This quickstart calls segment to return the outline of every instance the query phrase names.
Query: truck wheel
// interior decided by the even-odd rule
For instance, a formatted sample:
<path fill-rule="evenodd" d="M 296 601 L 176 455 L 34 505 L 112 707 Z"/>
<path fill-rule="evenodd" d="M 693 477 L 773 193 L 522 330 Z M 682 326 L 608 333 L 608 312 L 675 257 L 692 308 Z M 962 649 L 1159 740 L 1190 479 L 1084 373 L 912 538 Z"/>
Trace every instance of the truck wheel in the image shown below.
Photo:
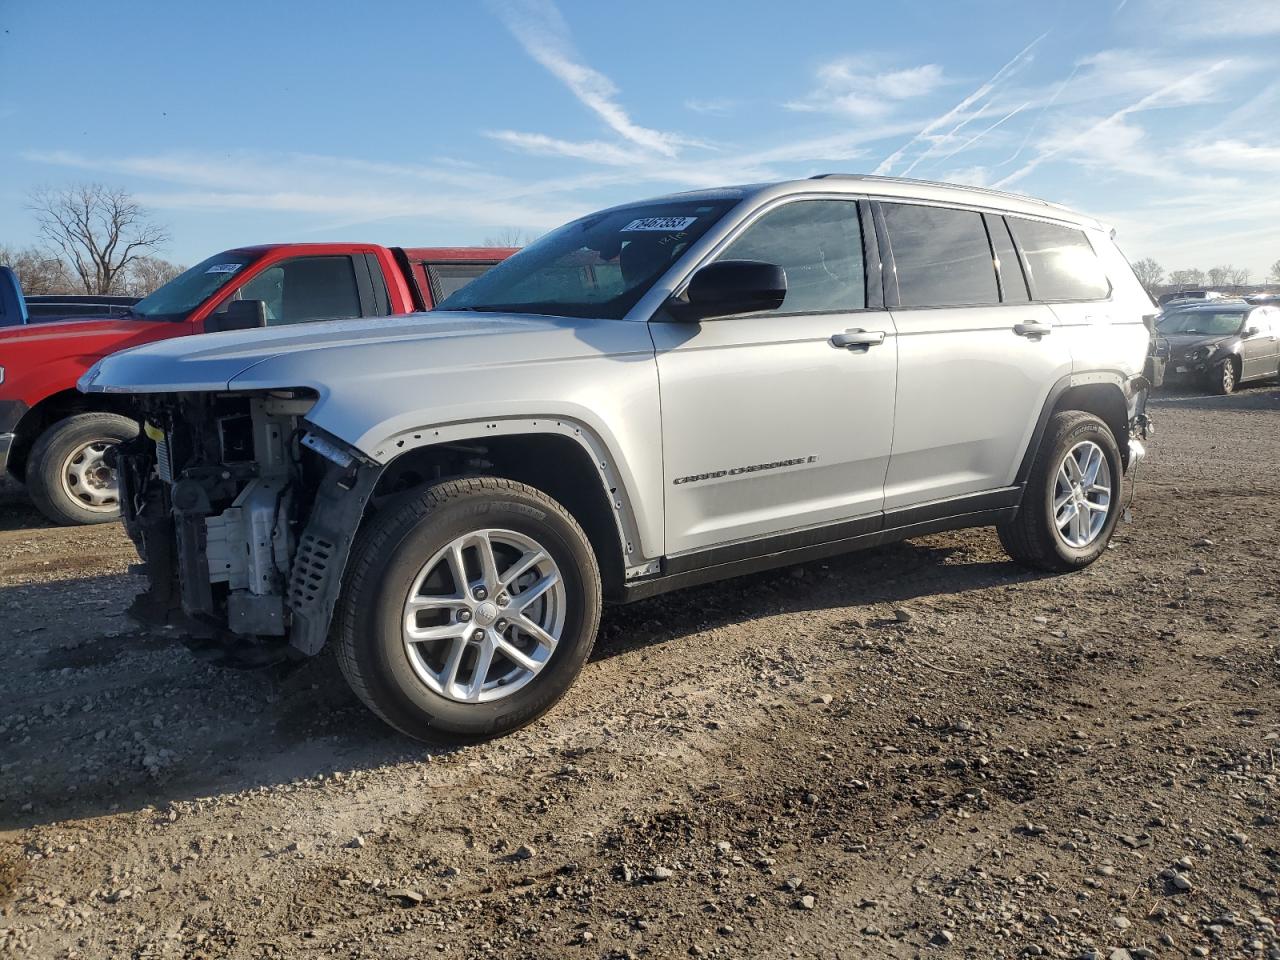
<path fill-rule="evenodd" d="M 1064 572 L 1088 566 L 1105 550 L 1119 516 L 1123 471 L 1119 449 L 1110 428 L 1095 415 L 1080 411 L 1063 411 L 1052 416 L 1030 474 L 1016 518 L 997 527 L 1000 540 L 1009 556 L 1019 563 L 1042 570 Z"/>
<path fill-rule="evenodd" d="M 32 447 L 26 469 L 26 484 L 33 502 L 46 517 L 58 524 L 75 525 L 103 523 L 119 518 L 119 487 L 115 470 L 105 464 L 104 455 L 115 444 L 136 438 L 139 428 L 136 422 L 120 415 L 100 411 L 74 415 L 54 423 L 41 434 Z"/>
<path fill-rule="evenodd" d="M 338 611 L 337 658 L 353 691 L 377 715 L 404 734 L 426 741 L 468 741 L 510 732 L 534 721 L 561 698 L 584 665 L 594 642 L 601 610 L 601 583 L 596 558 L 582 529 L 563 507 L 533 487 L 500 478 L 480 477 L 434 483 L 372 519 L 354 546 Z"/>

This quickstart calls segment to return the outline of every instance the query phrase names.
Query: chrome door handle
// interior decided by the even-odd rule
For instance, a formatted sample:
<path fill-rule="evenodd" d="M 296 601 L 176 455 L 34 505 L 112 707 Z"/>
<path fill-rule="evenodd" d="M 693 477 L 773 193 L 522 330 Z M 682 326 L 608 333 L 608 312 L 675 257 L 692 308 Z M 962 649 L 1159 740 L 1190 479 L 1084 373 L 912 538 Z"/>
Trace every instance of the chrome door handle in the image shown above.
<path fill-rule="evenodd" d="M 859 328 L 847 330 L 841 333 L 836 333 L 830 337 L 830 343 L 835 347 L 853 350 L 865 350 L 872 346 L 883 343 L 886 335 L 884 331 L 867 331 Z"/>
<path fill-rule="evenodd" d="M 1014 325 L 1013 331 L 1016 335 L 1033 339 L 1038 339 L 1051 333 L 1053 328 L 1046 324 L 1036 323 L 1018 323 Z"/>

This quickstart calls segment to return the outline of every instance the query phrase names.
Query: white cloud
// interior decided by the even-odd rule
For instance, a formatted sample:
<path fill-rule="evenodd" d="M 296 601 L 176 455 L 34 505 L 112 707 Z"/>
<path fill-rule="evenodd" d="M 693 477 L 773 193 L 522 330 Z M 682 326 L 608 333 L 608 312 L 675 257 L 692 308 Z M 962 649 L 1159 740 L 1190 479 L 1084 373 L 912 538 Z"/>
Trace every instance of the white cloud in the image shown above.
<path fill-rule="evenodd" d="M 737 101 L 729 98 L 716 98 L 706 99 L 692 98 L 684 101 L 685 108 L 696 113 L 719 116 L 728 116 L 737 108 Z"/>
<path fill-rule="evenodd" d="M 581 61 L 570 40 L 568 27 L 559 11 L 550 0 L 507 0 L 493 5 L 506 26 L 529 55 L 565 85 L 574 96 L 622 138 L 642 148 L 667 157 L 674 157 L 687 141 L 677 135 L 645 127 L 633 121 L 617 98 L 619 90 L 608 77 Z"/>
<path fill-rule="evenodd" d="M 1252 144 L 1236 139 L 1220 139 L 1209 142 L 1196 142 L 1185 146 L 1182 151 L 1183 158 L 1195 165 L 1214 168 L 1280 174 L 1280 144 Z"/>
<path fill-rule="evenodd" d="M 890 174 L 895 166 L 913 146 L 923 140 L 931 144 L 907 169 L 913 168 L 919 161 L 933 152 L 939 143 L 946 143 L 976 115 L 966 113 L 969 109 L 992 94 L 1002 83 L 1030 62 L 1034 48 L 1046 37 L 1047 33 L 1036 38 L 1007 62 L 989 79 L 949 110 L 930 121 L 904 144 L 884 159 L 875 169 L 875 173 L 881 175 Z M 935 131 L 958 118 L 959 122 L 940 137 L 933 136 Z"/>
<path fill-rule="evenodd" d="M 528 153 L 585 160 L 596 164 L 623 166 L 633 164 L 646 155 L 636 149 L 600 141 L 568 141 L 541 134 L 505 130 L 489 132 L 487 136 Z"/>
<path fill-rule="evenodd" d="M 875 72 L 865 58 L 847 57 L 825 64 L 817 70 L 818 87 L 804 97 L 786 104 L 787 108 L 795 111 L 840 113 L 861 119 L 874 119 L 889 115 L 900 102 L 930 94 L 947 82 L 941 67 L 936 64 L 927 64 L 904 69 Z"/>
<path fill-rule="evenodd" d="M 1280 5 L 1271 0 L 1149 0 L 1146 21 L 1158 30 L 1162 28 L 1189 39 L 1201 39 L 1212 37 L 1244 38 L 1280 34 Z"/>

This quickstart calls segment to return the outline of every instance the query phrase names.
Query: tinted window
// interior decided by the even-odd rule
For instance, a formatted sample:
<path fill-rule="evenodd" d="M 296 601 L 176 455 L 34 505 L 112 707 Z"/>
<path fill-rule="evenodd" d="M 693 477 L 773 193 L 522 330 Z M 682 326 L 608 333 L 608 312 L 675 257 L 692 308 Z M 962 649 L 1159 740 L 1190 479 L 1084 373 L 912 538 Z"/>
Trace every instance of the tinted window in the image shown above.
<path fill-rule="evenodd" d="M 485 273 L 493 265 L 485 263 L 441 263 L 437 264 L 427 264 L 426 268 L 434 302 L 438 303 L 462 288 L 469 282 Z"/>
<path fill-rule="evenodd" d="M 981 213 L 963 210 L 892 203 L 883 203 L 882 207 L 896 269 L 900 305 L 907 307 L 934 306 L 955 306 L 998 303 L 999 297 L 991 249 Z"/>
<path fill-rule="evenodd" d="M 1011 217 L 1007 220 L 1028 267 L 1032 287 L 1038 300 L 1081 300 L 1106 298 L 1110 292 L 1110 286 L 1096 255 L 1085 234 L 1080 230 L 1060 225 Z"/>
<path fill-rule="evenodd" d="M 1003 302 L 1026 302 L 1030 299 L 1024 273 L 1009 232 L 1007 225 L 1001 217 L 988 215 L 985 218 L 988 231 L 997 260 L 1001 285 L 1001 294 Z"/>
<path fill-rule="evenodd" d="M 1157 323 L 1158 330 L 1165 334 L 1184 334 L 1227 335 L 1234 334 L 1242 328 L 1245 315 L 1244 310 L 1218 310 L 1211 308 L 1193 308 L 1181 310 L 1173 310 L 1165 314 Z"/>
<path fill-rule="evenodd" d="M 341 319 L 361 316 L 359 297 L 351 258 L 347 256 L 297 257 L 268 267 L 237 290 L 234 299 L 257 299 L 266 302 L 268 325 L 281 325 L 323 319 Z"/>
<path fill-rule="evenodd" d="M 718 259 L 742 259 L 763 261 L 783 266 L 787 279 L 787 293 L 778 313 L 829 312 L 864 308 L 866 304 L 861 232 L 856 201 L 834 200 L 807 200 L 784 204 L 759 218 L 728 246 Z"/>

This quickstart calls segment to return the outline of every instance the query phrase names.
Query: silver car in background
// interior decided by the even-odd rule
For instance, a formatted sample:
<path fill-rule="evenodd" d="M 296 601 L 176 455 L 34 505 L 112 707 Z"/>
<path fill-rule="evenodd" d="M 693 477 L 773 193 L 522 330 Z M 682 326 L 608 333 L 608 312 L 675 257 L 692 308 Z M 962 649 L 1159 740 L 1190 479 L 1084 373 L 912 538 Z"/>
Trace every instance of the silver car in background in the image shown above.
<path fill-rule="evenodd" d="M 1012 559 L 1040 569 L 1068 572 L 1102 555 L 1121 510 L 1124 474 L 1141 458 L 1151 302 L 1104 226 L 1056 205 L 986 190 L 864 176 L 838 176 L 685 193 L 601 211 L 558 228 L 446 300 L 436 313 L 225 333 L 152 344 L 105 359 L 83 378 L 80 389 L 131 394 L 148 426 L 120 455 L 126 522 L 147 563 L 151 587 L 132 608 L 141 620 L 179 625 L 194 646 L 222 658 L 251 663 L 314 655 L 330 641 L 356 694 L 389 723 L 413 737 L 467 739 L 507 732 L 540 717 L 570 686 L 592 649 L 603 600 L 619 601 L 946 529 L 993 524 Z"/>

